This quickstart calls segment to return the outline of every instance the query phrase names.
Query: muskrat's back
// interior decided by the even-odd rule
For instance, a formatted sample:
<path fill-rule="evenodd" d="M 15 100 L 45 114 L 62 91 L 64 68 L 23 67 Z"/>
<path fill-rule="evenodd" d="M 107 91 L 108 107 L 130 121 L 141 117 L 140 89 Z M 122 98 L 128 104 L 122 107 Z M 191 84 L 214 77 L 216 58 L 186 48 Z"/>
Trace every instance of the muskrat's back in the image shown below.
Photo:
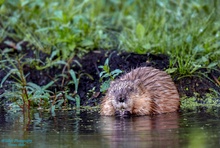
<path fill-rule="evenodd" d="M 166 72 L 150 67 L 141 67 L 136 69 L 135 69 L 112 82 L 111 83 L 106 95 L 103 99 L 101 105 L 101 115 L 119 115 L 121 116 L 133 114 L 138 115 L 143 115 L 158 114 L 176 111 L 179 107 L 180 103 L 179 102 L 179 95 L 174 83 L 171 78 Z"/>

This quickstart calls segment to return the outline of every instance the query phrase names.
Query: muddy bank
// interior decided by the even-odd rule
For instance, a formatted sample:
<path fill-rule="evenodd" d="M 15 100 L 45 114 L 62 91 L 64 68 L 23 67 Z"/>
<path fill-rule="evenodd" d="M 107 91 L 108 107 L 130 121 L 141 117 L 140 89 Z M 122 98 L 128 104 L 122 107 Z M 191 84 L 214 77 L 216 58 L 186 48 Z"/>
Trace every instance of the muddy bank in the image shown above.
<path fill-rule="evenodd" d="M 140 55 L 134 53 L 130 53 L 114 51 L 108 51 L 101 50 L 97 51 L 92 51 L 86 55 L 82 59 L 78 59 L 82 66 L 81 68 L 73 68 L 77 71 L 80 71 L 91 74 L 94 78 L 93 81 L 84 77 L 81 80 L 80 86 L 80 90 L 83 90 L 81 96 L 84 96 L 83 92 L 86 92 L 93 87 L 97 87 L 96 91 L 99 91 L 99 85 L 100 87 L 99 78 L 99 74 L 102 70 L 98 68 L 99 65 L 103 65 L 106 59 L 109 58 L 109 65 L 112 70 L 119 69 L 125 72 L 129 71 L 134 68 L 142 66 L 151 66 L 162 70 L 166 70 L 169 66 L 169 57 L 163 54 L 155 55 L 148 53 Z M 220 72 L 212 70 L 214 71 L 207 73 L 208 78 L 197 75 L 194 75 L 181 78 L 178 74 L 172 76 L 175 83 L 181 96 L 193 96 L 195 92 L 202 96 L 210 92 L 210 89 L 213 89 L 219 92 L 220 88 L 217 83 L 214 82 L 214 77 L 218 78 L 220 76 Z M 201 72 L 205 73 L 208 71 L 202 68 Z"/>
<path fill-rule="evenodd" d="M 80 58 L 76 56 L 69 62 L 69 67 L 65 67 L 65 65 L 55 65 L 45 69 L 41 70 L 37 70 L 33 63 L 29 65 L 27 61 L 23 66 L 23 70 L 26 77 L 27 82 L 32 82 L 36 84 L 41 86 L 45 85 L 50 82 L 56 80 L 55 85 L 49 88 L 52 92 L 59 91 L 63 91 L 67 89 L 73 94 L 75 90 L 75 85 L 67 83 L 72 79 L 71 78 L 67 70 L 71 69 L 75 71 L 77 77 L 80 76 L 78 89 L 78 93 L 81 99 L 81 105 L 88 105 L 93 106 L 99 104 L 101 96 L 104 95 L 100 91 L 100 86 L 101 84 L 99 75 L 102 70 L 98 67 L 104 64 L 107 58 L 109 59 L 109 66 L 111 71 L 117 69 L 127 72 L 134 68 L 142 66 L 151 66 L 163 70 L 167 69 L 169 66 L 169 57 L 165 55 L 161 54 L 155 55 L 148 53 L 140 55 L 134 53 L 130 53 L 113 50 L 112 51 L 99 49 L 101 50 L 97 50 L 91 51 Z M 220 77 L 220 72 L 212 70 L 208 72 L 206 69 L 199 70 L 203 73 L 207 73 L 207 77 L 204 77 L 196 75 L 180 78 L 179 74 L 171 75 L 178 89 L 181 96 L 193 96 L 195 92 L 201 95 L 203 95 L 210 92 L 210 89 L 220 92 L 220 86 L 215 82 L 214 77 L 216 78 Z M 20 55 L 24 55 L 20 62 L 26 61 L 26 59 L 31 59 L 40 60 L 46 63 L 46 61 L 51 56 L 44 53 L 35 50 L 25 42 L 19 45 L 22 50 L 18 50 L 15 44 L 5 44 L 3 41 L 0 45 L 0 49 L 3 53 L 9 49 L 13 49 L 6 54 L 12 59 L 16 59 L 16 57 Z M 2 94 L 6 89 L 10 89 L 8 84 L 15 80 L 10 77 L 4 84 L 2 88 L 0 88 L 0 94 Z M 3 67 L 0 71 L 0 79 L 2 80 L 7 73 Z M 1 60 L 4 60 L 4 54 L 2 54 Z M 62 77 L 65 73 L 67 77 Z M 43 66 L 42 64 L 39 65 Z"/>

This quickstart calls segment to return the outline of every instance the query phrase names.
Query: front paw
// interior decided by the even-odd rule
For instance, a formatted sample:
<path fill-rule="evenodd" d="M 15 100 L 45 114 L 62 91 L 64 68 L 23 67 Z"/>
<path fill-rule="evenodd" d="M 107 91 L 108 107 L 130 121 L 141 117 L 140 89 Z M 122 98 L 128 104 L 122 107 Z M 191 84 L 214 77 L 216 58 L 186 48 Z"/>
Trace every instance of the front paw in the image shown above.
<path fill-rule="evenodd" d="M 115 110 L 115 116 L 121 116 L 121 112 L 117 110 L 116 112 Z"/>
<path fill-rule="evenodd" d="M 131 116 L 131 112 L 129 111 L 124 111 L 124 116 Z"/>
<path fill-rule="evenodd" d="M 131 112 L 130 111 L 118 110 L 116 111 L 115 112 L 115 116 L 118 117 L 130 117 L 131 116 Z"/>

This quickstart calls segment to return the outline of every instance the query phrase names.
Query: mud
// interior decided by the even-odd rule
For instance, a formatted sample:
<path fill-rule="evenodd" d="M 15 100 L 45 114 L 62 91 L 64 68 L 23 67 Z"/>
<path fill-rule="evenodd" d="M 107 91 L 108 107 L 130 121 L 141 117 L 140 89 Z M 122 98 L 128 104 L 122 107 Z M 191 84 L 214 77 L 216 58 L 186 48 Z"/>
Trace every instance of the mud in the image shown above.
<path fill-rule="evenodd" d="M 100 103 L 100 99 L 103 94 L 100 91 L 100 86 L 101 84 L 99 75 L 102 70 L 98 67 L 104 64 L 107 58 L 109 58 L 109 66 L 111 70 L 119 69 L 123 71 L 123 72 L 127 72 L 137 67 L 144 66 L 151 66 L 163 70 L 167 69 L 169 66 L 169 56 L 161 54 L 156 55 L 149 53 L 139 55 L 139 54 L 125 52 L 123 51 L 98 49 L 100 50 L 94 50 L 89 52 L 82 57 L 81 58 L 76 56 L 70 61 L 69 69 L 74 70 L 77 76 L 81 75 L 79 82 L 78 93 L 81 99 L 81 105 L 88 105 L 92 106 L 96 105 Z M 74 85 L 68 85 L 68 83 L 71 79 L 67 68 L 63 70 L 65 66 L 61 65 L 52 66 L 43 70 L 37 70 L 33 64 L 26 63 L 23 67 L 24 74 L 27 75 L 26 80 L 28 82 L 32 82 L 42 86 L 58 78 L 54 86 L 48 89 L 55 91 L 61 91 L 69 89 L 72 94 L 75 90 Z M 209 71 L 205 69 L 201 69 L 200 72 L 205 73 L 207 77 L 203 77 L 199 75 L 194 75 L 181 78 L 179 74 L 171 75 L 176 85 L 181 96 L 193 96 L 195 92 L 202 96 L 205 94 L 210 92 L 210 88 L 220 93 L 220 87 L 214 79 L 220 77 L 220 69 L 218 66 L 216 70 Z M 51 56 L 40 51 L 34 50 L 34 47 L 25 42 L 20 42 L 21 51 L 16 45 L 19 43 L 10 39 L 5 39 L 0 45 L 0 49 L 2 53 L 0 59 L 3 60 L 4 59 L 3 52 L 9 49 L 12 49 L 8 54 L 10 58 L 16 59 L 19 55 L 23 55 L 21 62 L 28 58 L 33 59 L 39 59 L 44 62 Z M 15 81 L 11 78 L 9 78 L 0 89 L 0 95 L 8 88 L 9 81 Z M 0 74 L 0 80 L 2 80 L 7 73 L 7 71 L 4 71 L 1 67 Z M 62 74 L 67 74 L 68 77 L 64 79 L 61 77 L 57 77 Z M 10 40 L 13 44 L 5 44 L 5 40 Z"/>

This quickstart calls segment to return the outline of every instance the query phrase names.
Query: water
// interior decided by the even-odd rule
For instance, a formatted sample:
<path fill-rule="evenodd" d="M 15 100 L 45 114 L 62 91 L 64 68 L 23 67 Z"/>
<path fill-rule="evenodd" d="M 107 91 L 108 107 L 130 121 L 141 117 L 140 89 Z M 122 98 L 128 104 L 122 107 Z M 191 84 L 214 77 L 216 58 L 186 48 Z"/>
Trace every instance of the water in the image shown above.
<path fill-rule="evenodd" d="M 81 112 L 80 115 L 76 115 L 74 111 L 68 111 L 64 112 L 57 112 L 55 117 L 52 117 L 48 112 L 35 112 L 30 115 L 24 115 L 21 113 L 0 113 L 0 148 L 16 147 L 27 148 L 25 147 L 38 148 L 83 148 L 97 148 L 101 147 L 108 148 L 134 148 L 169 147 L 220 147 L 220 119 L 207 113 L 173 113 L 154 116 L 150 117 L 150 116 L 123 118 L 107 117 L 101 116 L 96 112 L 86 111 L 88 112 Z"/>

